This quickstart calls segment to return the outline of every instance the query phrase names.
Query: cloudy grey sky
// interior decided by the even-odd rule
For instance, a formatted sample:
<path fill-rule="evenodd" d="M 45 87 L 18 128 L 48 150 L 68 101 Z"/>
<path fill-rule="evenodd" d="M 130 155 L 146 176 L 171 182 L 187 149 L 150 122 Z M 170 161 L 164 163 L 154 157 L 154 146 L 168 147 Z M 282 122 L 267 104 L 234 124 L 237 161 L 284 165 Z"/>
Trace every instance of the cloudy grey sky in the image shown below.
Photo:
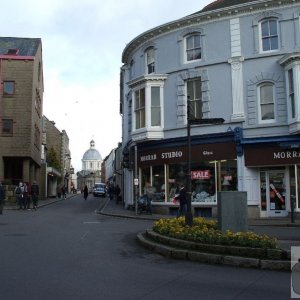
<path fill-rule="evenodd" d="M 41 38 L 43 47 L 44 81 L 45 86 L 44 97 L 44 113 L 48 119 L 54 121 L 59 130 L 66 130 L 70 140 L 70 148 L 72 156 L 72 164 L 76 171 L 80 171 L 82 164 L 81 160 L 84 153 L 89 147 L 90 140 L 94 139 L 98 150 L 104 159 L 121 140 L 121 118 L 119 114 L 119 75 L 122 64 L 121 59 L 122 52 L 127 44 L 138 35 L 152 28 L 188 15 L 201 10 L 204 6 L 213 1 L 203 0 L 197 1 L 191 0 L 67 0 L 14 0 L 1 3 L 1 20 L 0 35 L 4 37 L 20 37 Z"/>

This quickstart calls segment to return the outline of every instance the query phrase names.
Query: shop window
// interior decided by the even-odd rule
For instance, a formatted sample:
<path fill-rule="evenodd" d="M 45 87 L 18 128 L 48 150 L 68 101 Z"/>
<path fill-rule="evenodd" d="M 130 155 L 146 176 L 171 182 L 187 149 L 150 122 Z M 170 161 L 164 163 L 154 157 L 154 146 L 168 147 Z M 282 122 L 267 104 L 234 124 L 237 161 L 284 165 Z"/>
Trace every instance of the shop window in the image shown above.
<path fill-rule="evenodd" d="M 189 62 L 202 59 L 201 58 L 201 37 L 199 33 L 194 33 L 190 35 L 189 35 L 185 38 L 186 56 L 186 61 Z"/>
<path fill-rule="evenodd" d="M 263 83 L 259 85 L 258 90 L 259 112 L 259 118 L 261 122 L 266 123 L 270 122 L 274 122 L 275 118 L 275 114 L 274 95 L 274 84 L 272 83 Z"/>
<path fill-rule="evenodd" d="M 3 84 L 3 95 L 6 96 L 10 96 L 14 95 L 15 91 L 15 82 L 13 81 L 4 81 Z"/>
<path fill-rule="evenodd" d="M 275 51 L 279 49 L 279 42 L 278 27 L 278 23 L 277 19 L 270 18 L 272 19 L 265 19 L 260 22 L 260 24 L 261 52 L 266 52 Z"/>
<path fill-rule="evenodd" d="M 203 106 L 202 97 L 201 82 L 201 78 L 195 78 L 197 79 L 192 79 L 187 81 L 187 99 L 190 110 L 190 116 L 188 116 L 192 119 L 202 119 L 203 115 L 202 106 Z"/>
<path fill-rule="evenodd" d="M 153 201 L 164 202 L 165 198 L 165 182 L 164 165 L 159 165 L 161 166 L 153 166 L 152 169 L 152 184 L 154 191 L 155 192 Z"/>
<path fill-rule="evenodd" d="M 266 181 L 266 174 L 265 172 L 261 172 L 260 175 L 260 190 L 261 204 L 260 202 L 261 209 L 262 211 L 266 211 L 267 207 L 267 198 Z"/>

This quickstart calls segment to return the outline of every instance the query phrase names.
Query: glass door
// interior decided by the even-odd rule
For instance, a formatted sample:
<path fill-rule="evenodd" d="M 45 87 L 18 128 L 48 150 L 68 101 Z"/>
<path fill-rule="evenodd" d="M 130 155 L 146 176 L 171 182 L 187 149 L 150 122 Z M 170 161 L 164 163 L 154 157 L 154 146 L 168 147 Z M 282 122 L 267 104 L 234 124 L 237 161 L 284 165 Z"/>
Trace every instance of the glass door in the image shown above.
<path fill-rule="evenodd" d="M 266 185 L 267 211 L 267 215 L 277 217 L 283 217 L 288 215 L 286 205 L 286 177 L 284 171 L 268 171 L 266 175 Z"/>

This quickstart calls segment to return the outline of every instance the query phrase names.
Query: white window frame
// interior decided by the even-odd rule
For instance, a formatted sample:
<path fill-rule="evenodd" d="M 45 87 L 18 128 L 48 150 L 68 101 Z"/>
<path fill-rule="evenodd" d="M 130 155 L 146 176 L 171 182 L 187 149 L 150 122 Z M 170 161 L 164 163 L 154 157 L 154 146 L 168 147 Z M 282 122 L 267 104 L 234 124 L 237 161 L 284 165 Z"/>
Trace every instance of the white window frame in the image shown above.
<path fill-rule="evenodd" d="M 259 43 L 260 53 L 270 53 L 279 51 L 280 47 L 280 40 L 279 27 L 279 23 L 277 18 L 271 17 L 270 18 L 266 18 L 262 19 L 259 23 Z M 270 22 L 268 21 L 276 21 L 276 33 L 278 46 L 277 49 L 265 50 L 263 50 L 263 45 L 262 28 L 262 23 L 266 22 Z M 269 37 L 270 39 L 270 36 Z"/>
<path fill-rule="evenodd" d="M 202 44 L 202 40 L 201 33 L 199 32 L 194 32 L 189 34 L 184 37 L 184 62 L 187 63 L 192 63 L 197 62 L 202 60 L 203 53 L 202 52 L 203 49 Z M 194 37 L 195 36 L 199 36 L 200 42 L 200 43 L 199 47 L 195 47 L 190 49 L 187 48 L 187 40 L 192 37 Z M 201 57 L 197 59 L 188 60 L 188 50 L 192 50 L 195 51 L 196 49 L 200 49 L 200 55 Z"/>
<path fill-rule="evenodd" d="M 196 114 L 196 117 L 197 119 L 202 119 L 204 114 L 203 111 L 203 103 L 202 86 L 202 82 L 201 77 L 196 77 L 198 78 L 191 78 L 187 80 L 186 81 L 186 85 L 187 97 L 186 101 L 188 106 L 190 100 L 191 104 L 193 103 L 192 107 L 194 107 L 197 101 L 198 103 L 198 100 L 201 104 L 201 117 L 199 118 Z M 200 90 L 201 94 L 199 99 L 195 98 L 192 98 L 192 100 L 189 94 L 188 96 L 188 82 L 194 82 L 196 81 L 200 81 Z M 195 90 L 193 86 L 193 91 L 195 95 Z M 192 113 L 191 111 L 189 112 Z M 189 108 L 191 109 L 191 107 Z"/>
<path fill-rule="evenodd" d="M 288 115 L 290 120 L 295 120 L 297 117 L 297 109 L 295 93 L 295 85 L 294 74 L 294 70 L 295 69 L 291 68 L 286 71 L 287 77 L 287 90 L 288 108 Z M 291 91 L 290 75 L 290 71 L 292 75 L 292 85 L 293 89 Z M 292 106 L 292 101 L 291 99 L 293 96 L 293 104 Z M 294 110 L 294 117 L 293 114 L 293 108 Z M 293 107 L 294 104 L 294 109 Z"/>
<path fill-rule="evenodd" d="M 151 74 L 155 73 L 156 69 L 155 60 L 155 48 L 151 46 L 152 47 L 148 47 L 145 52 L 145 64 L 146 74 Z M 149 69 L 150 68 L 152 69 Z"/>
<path fill-rule="evenodd" d="M 265 81 L 258 84 L 257 89 L 257 96 L 258 118 L 258 122 L 261 124 L 268 124 L 275 123 L 276 121 L 276 110 L 275 91 L 275 85 L 273 82 L 267 81 Z M 263 120 L 262 121 L 261 103 L 261 87 L 266 86 L 266 85 L 270 85 L 272 86 L 273 94 L 273 107 L 274 117 L 273 119 Z M 267 105 L 267 103 L 263 103 L 266 105 Z"/>
<path fill-rule="evenodd" d="M 132 133 L 135 133 L 141 131 L 147 131 L 156 130 L 160 131 L 163 130 L 164 124 L 164 100 L 163 96 L 164 86 L 164 80 L 160 80 L 158 81 L 153 82 L 151 81 L 147 81 L 142 85 L 137 86 L 133 88 L 132 93 L 132 104 L 133 102 L 132 109 Z M 135 111 L 136 99 L 135 99 L 137 91 L 142 89 L 144 88 L 145 90 L 145 127 L 137 128 L 136 127 L 136 118 Z M 151 87 L 158 87 L 159 89 L 160 105 L 160 125 L 158 126 L 152 126 L 151 124 L 152 118 L 151 119 L 152 108 Z"/>

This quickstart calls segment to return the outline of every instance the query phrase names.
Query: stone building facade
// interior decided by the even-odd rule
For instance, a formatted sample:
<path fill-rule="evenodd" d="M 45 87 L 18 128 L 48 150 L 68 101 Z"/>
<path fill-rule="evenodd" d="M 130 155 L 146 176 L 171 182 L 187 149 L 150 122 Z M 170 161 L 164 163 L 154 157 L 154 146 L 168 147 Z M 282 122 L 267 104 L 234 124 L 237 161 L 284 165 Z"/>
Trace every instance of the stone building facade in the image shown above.
<path fill-rule="evenodd" d="M 0 134 L 0 179 L 6 184 L 16 184 L 20 181 L 32 183 L 33 179 L 39 181 L 40 176 L 41 158 L 42 111 L 44 86 L 43 77 L 42 44 L 41 39 L 23 38 L 6 38 L 0 37 Z"/>

